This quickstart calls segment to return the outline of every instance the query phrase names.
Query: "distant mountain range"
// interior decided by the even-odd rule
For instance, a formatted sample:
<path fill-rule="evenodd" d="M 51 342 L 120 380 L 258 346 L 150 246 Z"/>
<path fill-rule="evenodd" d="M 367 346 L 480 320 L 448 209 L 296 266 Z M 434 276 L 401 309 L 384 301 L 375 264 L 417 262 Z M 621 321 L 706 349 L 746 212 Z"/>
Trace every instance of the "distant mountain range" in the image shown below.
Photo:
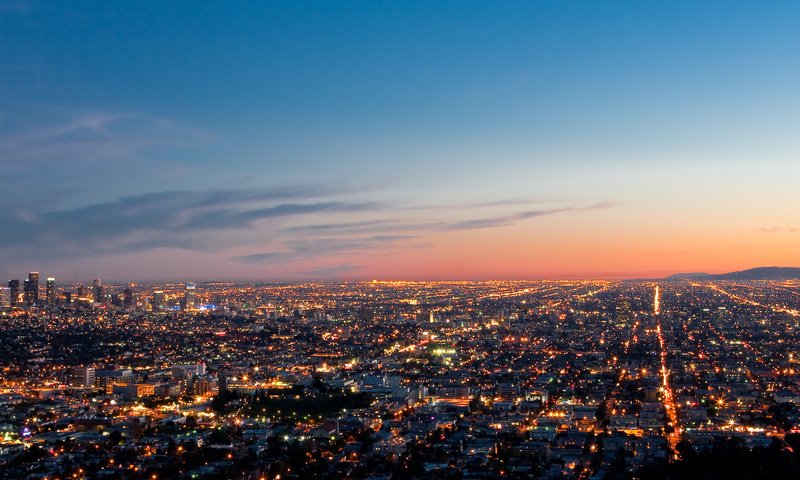
<path fill-rule="evenodd" d="M 795 279 L 800 279 L 800 268 L 790 267 L 759 267 L 740 271 L 719 274 L 699 273 L 680 273 L 668 276 L 664 280 L 772 280 Z"/>

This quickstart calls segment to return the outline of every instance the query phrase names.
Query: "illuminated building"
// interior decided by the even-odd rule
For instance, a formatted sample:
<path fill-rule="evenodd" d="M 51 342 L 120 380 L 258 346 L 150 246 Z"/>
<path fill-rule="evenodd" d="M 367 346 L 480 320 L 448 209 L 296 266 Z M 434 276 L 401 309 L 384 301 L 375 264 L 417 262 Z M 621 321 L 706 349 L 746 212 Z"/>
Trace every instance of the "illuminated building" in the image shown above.
<path fill-rule="evenodd" d="M 188 310 L 194 308 L 196 304 L 196 285 L 193 283 L 186 283 L 185 287 L 184 304 L 184 308 Z"/>
<path fill-rule="evenodd" d="M 19 299 L 19 279 L 13 279 L 8 281 L 9 295 L 9 305 L 12 307 L 16 307 Z"/>
<path fill-rule="evenodd" d="M 172 366 L 171 371 L 172 381 L 180 385 L 181 385 L 183 391 L 187 393 L 193 391 L 195 377 L 205 375 L 206 371 L 206 367 L 204 363 L 201 362 L 196 364 L 177 364 Z"/>
<path fill-rule="evenodd" d="M 130 383 L 126 384 L 116 384 L 111 387 L 111 392 L 116 395 L 131 398 L 146 397 L 150 397 L 155 395 L 156 388 L 158 385 L 154 383 Z"/>
<path fill-rule="evenodd" d="M 72 385 L 76 387 L 94 387 L 96 378 L 96 371 L 94 367 L 88 367 L 81 366 L 73 368 Z"/>
<path fill-rule="evenodd" d="M 157 290 L 153 292 L 153 301 L 152 305 L 154 310 L 159 310 L 164 307 L 165 299 L 165 294 L 162 290 Z"/>
<path fill-rule="evenodd" d="M 31 306 L 38 304 L 38 288 L 39 272 L 30 272 L 28 278 L 24 283 L 24 289 L 25 301 L 26 305 Z"/>
<path fill-rule="evenodd" d="M 199 375 L 204 375 L 206 372 L 206 367 L 204 363 L 200 362 L 195 364 L 176 364 L 171 367 L 171 371 L 173 379 L 180 380 L 188 376 Z"/>
<path fill-rule="evenodd" d="M 194 381 L 192 386 L 194 395 L 205 396 L 216 394 L 218 390 L 218 383 L 217 378 L 205 376 L 198 378 Z"/>
<path fill-rule="evenodd" d="M 46 281 L 46 301 L 49 306 L 55 305 L 55 278 L 49 277 Z"/>
<path fill-rule="evenodd" d="M 161 398 L 176 397 L 180 396 L 181 390 L 179 385 L 174 385 L 167 383 L 162 383 L 155 386 L 154 391 L 154 396 Z"/>
<path fill-rule="evenodd" d="M 113 370 L 97 370 L 95 373 L 95 385 L 103 389 L 107 389 L 109 385 L 133 383 L 134 377 L 132 370 L 128 369 L 115 369 Z"/>
<path fill-rule="evenodd" d="M 134 301 L 133 296 L 133 292 L 131 287 L 126 287 L 123 292 L 123 305 L 125 309 L 131 309 L 133 306 Z"/>
<path fill-rule="evenodd" d="M 94 301 L 98 303 L 102 303 L 104 302 L 102 282 L 100 278 L 94 278 L 93 281 Z"/>

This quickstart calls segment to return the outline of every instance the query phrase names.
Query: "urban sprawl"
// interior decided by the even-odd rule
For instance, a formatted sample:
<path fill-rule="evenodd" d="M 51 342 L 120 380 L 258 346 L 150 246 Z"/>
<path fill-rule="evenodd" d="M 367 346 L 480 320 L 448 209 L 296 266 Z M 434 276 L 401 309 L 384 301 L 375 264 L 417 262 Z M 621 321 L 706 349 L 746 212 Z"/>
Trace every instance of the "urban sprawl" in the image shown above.
<path fill-rule="evenodd" d="M 680 478 L 683 472 L 716 462 L 739 468 L 759 469 L 765 479 L 797 474 L 800 445 L 800 281 L 626 281 L 364 282 L 276 284 L 212 283 L 147 284 L 61 283 L 33 272 L 24 281 L 10 280 L 0 291 L 0 478 L 240 479 L 571 478 Z"/>

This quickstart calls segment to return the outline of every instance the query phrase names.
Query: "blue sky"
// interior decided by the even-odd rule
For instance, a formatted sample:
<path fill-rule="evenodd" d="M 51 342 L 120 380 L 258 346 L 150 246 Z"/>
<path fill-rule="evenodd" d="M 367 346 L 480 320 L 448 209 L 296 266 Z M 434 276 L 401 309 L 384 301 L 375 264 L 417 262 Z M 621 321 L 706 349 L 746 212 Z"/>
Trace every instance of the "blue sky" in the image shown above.
<path fill-rule="evenodd" d="M 461 278 L 625 276 L 685 269 L 729 269 L 770 262 L 797 264 L 797 189 L 798 59 L 800 7 L 794 2 L 467 2 L 57 2 L 10 0 L 0 7 L 0 183 L 7 206 L 0 219 L 0 273 L 16 277 L 33 268 L 74 279 L 94 277 L 157 279 L 372 277 Z M 613 235 L 642 249 L 633 258 Z M 504 253 L 484 256 L 486 244 L 500 244 Z M 537 260 L 516 268 L 531 249 Z M 728 251 L 717 258 L 705 253 Z"/>

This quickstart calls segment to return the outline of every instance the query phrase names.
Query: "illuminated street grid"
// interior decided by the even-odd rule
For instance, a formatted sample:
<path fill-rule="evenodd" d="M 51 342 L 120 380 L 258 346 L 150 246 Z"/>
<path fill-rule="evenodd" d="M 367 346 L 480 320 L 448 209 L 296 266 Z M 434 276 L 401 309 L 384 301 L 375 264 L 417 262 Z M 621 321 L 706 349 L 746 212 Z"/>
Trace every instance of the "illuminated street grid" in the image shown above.
<path fill-rule="evenodd" d="M 702 449 L 720 438 L 735 438 L 749 448 L 772 445 L 789 450 L 785 435 L 800 432 L 800 369 L 798 365 L 800 284 L 792 281 L 730 282 L 684 281 L 596 282 L 372 282 L 358 283 L 143 285 L 62 285 L 30 307 L 21 291 L 13 309 L 5 290 L 0 326 L 0 465 L 3 478 L 377 478 L 445 477 L 457 471 L 460 478 L 620 478 L 650 466 L 679 461 L 683 452 Z"/>

